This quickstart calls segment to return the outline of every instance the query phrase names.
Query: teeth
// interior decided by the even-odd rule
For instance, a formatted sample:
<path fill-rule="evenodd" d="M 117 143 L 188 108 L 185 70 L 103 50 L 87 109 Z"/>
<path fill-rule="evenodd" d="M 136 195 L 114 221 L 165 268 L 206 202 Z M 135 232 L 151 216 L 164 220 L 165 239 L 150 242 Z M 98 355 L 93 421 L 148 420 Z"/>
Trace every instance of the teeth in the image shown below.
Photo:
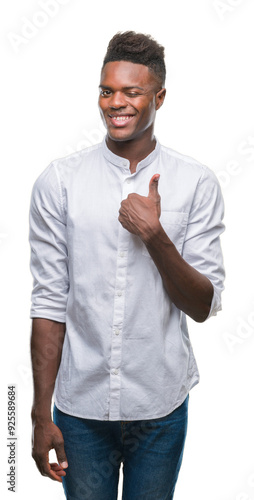
<path fill-rule="evenodd" d="M 124 121 L 129 119 L 131 117 L 129 116 L 116 116 L 118 117 L 113 117 L 118 121 Z"/>

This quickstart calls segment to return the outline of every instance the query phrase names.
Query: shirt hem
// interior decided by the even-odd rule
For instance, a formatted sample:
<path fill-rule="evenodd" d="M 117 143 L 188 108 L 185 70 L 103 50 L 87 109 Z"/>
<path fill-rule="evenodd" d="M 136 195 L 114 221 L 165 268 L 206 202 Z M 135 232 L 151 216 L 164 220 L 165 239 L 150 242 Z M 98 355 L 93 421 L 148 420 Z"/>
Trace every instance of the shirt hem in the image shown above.
<path fill-rule="evenodd" d="M 190 391 L 193 387 L 199 383 L 199 377 L 191 382 L 189 388 L 185 391 L 183 396 L 174 404 L 170 410 L 164 411 L 156 415 L 152 416 L 145 416 L 137 418 L 130 417 L 128 418 L 121 417 L 113 419 L 105 418 L 100 418 L 93 414 L 89 414 L 83 415 L 78 412 L 70 410 L 60 403 L 56 396 L 54 399 L 55 404 L 58 409 L 63 412 L 70 416 L 86 419 L 92 420 L 105 421 L 111 421 L 109 422 L 118 421 L 123 421 L 127 422 L 149 420 L 153 420 L 157 419 L 162 418 L 170 414 L 178 408 L 184 402 Z"/>

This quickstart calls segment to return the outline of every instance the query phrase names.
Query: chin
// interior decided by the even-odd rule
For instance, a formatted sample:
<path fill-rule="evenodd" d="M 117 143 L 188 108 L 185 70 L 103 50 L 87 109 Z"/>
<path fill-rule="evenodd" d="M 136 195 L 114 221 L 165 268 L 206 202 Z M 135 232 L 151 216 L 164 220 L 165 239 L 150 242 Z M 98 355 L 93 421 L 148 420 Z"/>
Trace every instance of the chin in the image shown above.
<path fill-rule="evenodd" d="M 116 132 L 118 133 L 113 133 L 110 131 L 108 131 L 108 136 L 111 140 L 119 142 L 124 141 L 128 141 L 132 139 L 133 138 L 131 134 L 127 134 Z"/>

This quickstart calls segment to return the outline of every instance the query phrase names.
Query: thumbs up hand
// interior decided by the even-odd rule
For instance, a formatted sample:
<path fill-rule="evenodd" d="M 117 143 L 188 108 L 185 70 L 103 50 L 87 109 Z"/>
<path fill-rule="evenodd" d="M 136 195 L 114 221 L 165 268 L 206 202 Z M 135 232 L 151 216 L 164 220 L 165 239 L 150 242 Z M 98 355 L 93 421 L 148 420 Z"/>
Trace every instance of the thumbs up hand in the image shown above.
<path fill-rule="evenodd" d="M 123 200 L 120 207 L 118 219 L 124 228 L 133 234 L 137 235 L 144 241 L 148 240 L 160 225 L 159 219 L 161 214 L 160 197 L 158 190 L 158 184 L 160 176 L 159 174 L 154 174 L 151 179 L 149 185 L 149 190 L 147 198 L 136 193 L 132 193 L 128 195 L 127 199 Z"/>

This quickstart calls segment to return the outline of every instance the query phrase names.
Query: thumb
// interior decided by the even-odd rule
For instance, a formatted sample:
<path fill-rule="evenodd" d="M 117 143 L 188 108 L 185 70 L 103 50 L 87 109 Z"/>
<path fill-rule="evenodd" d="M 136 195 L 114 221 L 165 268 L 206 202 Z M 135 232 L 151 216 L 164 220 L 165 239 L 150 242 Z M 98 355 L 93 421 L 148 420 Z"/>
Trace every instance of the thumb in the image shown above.
<path fill-rule="evenodd" d="M 159 196 L 158 189 L 158 183 L 160 178 L 160 174 L 154 174 L 151 179 L 149 183 L 149 192 L 148 197 L 151 197 L 156 198 Z"/>
<path fill-rule="evenodd" d="M 55 450 L 57 457 L 58 462 L 61 466 L 64 469 L 68 467 L 68 463 L 64 448 L 64 443 L 60 443 L 55 445 Z"/>

